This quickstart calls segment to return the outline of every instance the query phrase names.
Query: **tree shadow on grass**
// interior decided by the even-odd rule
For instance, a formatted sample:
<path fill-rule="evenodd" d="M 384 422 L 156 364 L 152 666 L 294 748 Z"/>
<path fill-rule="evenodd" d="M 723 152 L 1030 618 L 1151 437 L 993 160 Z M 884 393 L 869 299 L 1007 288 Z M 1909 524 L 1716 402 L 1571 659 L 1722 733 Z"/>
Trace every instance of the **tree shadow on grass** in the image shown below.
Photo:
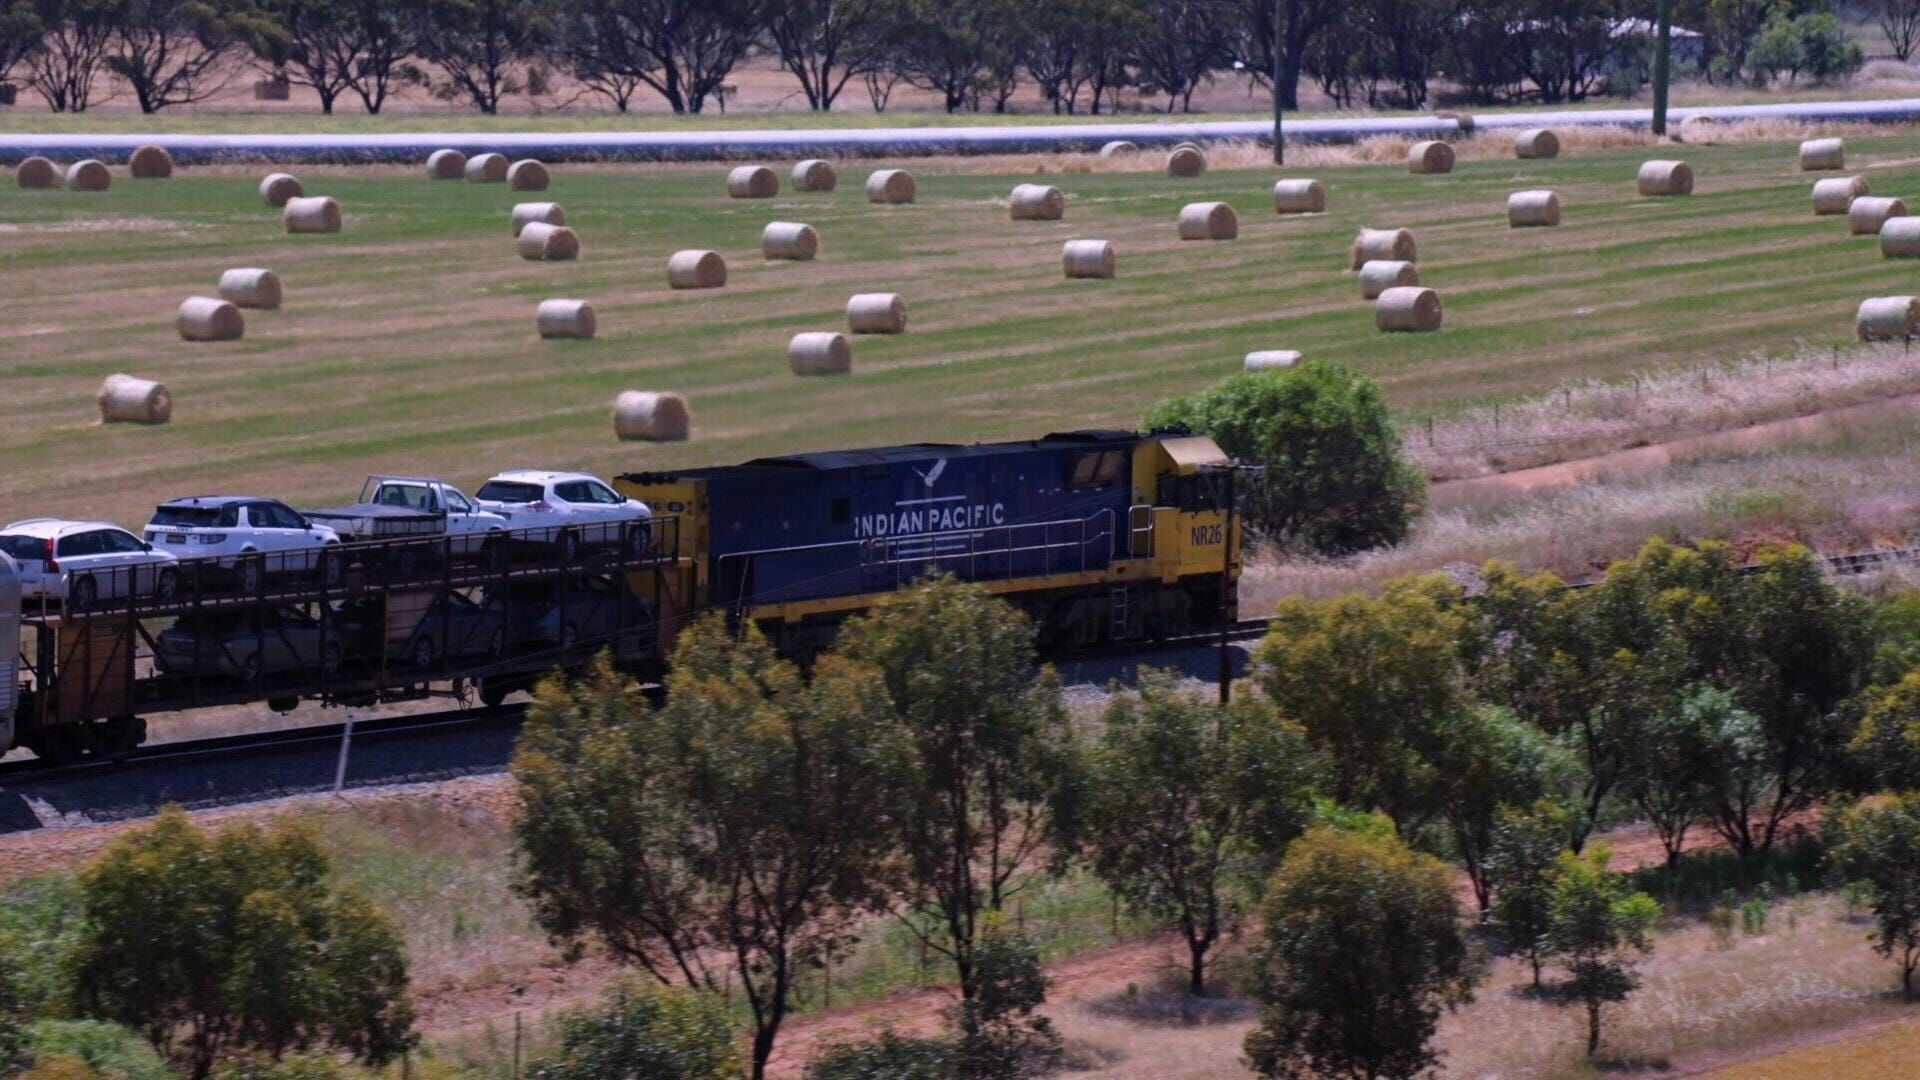
<path fill-rule="evenodd" d="M 1602 1054 L 1591 1059 L 1590 1064 L 1595 1071 L 1605 1073 L 1626 1073 L 1667 1072 L 1673 1068 L 1671 1061 L 1663 1056 L 1639 1056 L 1633 1055 L 1615 1056 Z"/>
<path fill-rule="evenodd" d="M 1130 985 L 1126 991 L 1091 1002 L 1089 1008 L 1094 1014 L 1145 1025 L 1172 1027 L 1196 1027 L 1237 1022 L 1252 1016 L 1256 1007 L 1252 999 L 1236 996 L 1196 996 L 1182 992 L 1162 990 L 1142 990 L 1136 985 Z"/>

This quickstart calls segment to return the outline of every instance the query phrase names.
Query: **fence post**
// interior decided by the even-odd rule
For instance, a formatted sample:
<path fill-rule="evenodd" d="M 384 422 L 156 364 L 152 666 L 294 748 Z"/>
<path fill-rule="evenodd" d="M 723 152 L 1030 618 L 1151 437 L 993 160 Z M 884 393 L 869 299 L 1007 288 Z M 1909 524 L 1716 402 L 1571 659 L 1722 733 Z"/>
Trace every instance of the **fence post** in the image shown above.
<path fill-rule="evenodd" d="M 343 735 L 338 758 L 333 793 L 337 796 L 342 793 L 349 760 L 354 719 L 350 712 L 345 722 L 343 729 Z"/>
<path fill-rule="evenodd" d="M 514 1015 L 514 1037 L 512 1055 L 512 1074 L 513 1080 L 520 1080 L 521 1076 L 522 1040 L 522 1014 L 517 1011 Z"/>

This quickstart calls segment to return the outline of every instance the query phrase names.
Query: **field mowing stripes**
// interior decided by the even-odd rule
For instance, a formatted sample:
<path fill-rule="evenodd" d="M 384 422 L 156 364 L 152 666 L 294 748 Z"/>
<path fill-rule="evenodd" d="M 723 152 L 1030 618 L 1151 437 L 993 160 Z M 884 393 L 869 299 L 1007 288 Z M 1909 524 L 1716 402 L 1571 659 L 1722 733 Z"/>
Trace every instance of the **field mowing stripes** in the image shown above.
<path fill-rule="evenodd" d="M 839 192 L 729 201 L 723 170 L 561 167 L 546 198 L 562 203 L 585 248 L 578 263 L 534 264 L 515 258 L 506 215 L 518 196 L 499 185 L 429 182 L 410 169 L 302 169 L 309 192 L 340 198 L 348 220 L 340 235 L 287 237 L 256 195 L 256 169 L 183 170 L 167 182 L 117 181 L 103 194 L 0 190 L 0 281 L 10 302 L 0 401 L 0 517 L 93 513 L 137 525 L 160 496 L 239 488 L 311 503 L 351 495 L 366 470 L 429 471 L 471 485 L 501 467 L 547 464 L 614 472 L 848 445 L 1024 436 L 1066 427 L 1133 424 L 1156 398 L 1197 388 L 1236 369 L 1245 351 L 1282 347 L 1353 364 L 1381 379 L 1396 405 L 1413 415 L 1528 394 L 1566 380 L 1846 342 L 1860 297 L 1920 290 L 1920 264 L 1882 260 L 1873 239 L 1848 237 L 1843 219 L 1813 217 L 1792 142 L 1659 149 L 1690 161 L 1700 178 L 1692 198 L 1639 199 L 1632 176 L 1651 150 L 1579 151 L 1554 161 L 1466 161 L 1451 176 L 1415 177 L 1392 165 L 1303 170 L 1328 184 L 1330 213 L 1298 219 L 1271 214 L 1271 172 L 1218 170 L 1186 182 L 1144 173 L 944 174 L 922 164 L 918 204 L 879 208 L 864 201 L 862 167 L 843 167 Z M 1360 225 L 1415 229 L 1423 282 L 1441 291 L 1447 324 L 1438 335 L 1379 335 L 1347 269 L 1346 243 Z M 797 380 L 787 374 L 783 347 L 795 331 L 842 328 L 846 297 L 860 291 L 900 291 L 911 307 L 909 334 L 856 338 L 853 378 Z M 287 285 L 283 310 L 249 313 L 246 339 L 219 346 L 179 342 L 171 318 L 182 297 L 210 292 L 224 268 L 273 267 Z M 690 395 L 697 427 L 689 444 L 616 444 L 607 415 L 615 392 L 668 387 Z M 160 429 L 99 428 L 91 403 L 101 377 L 117 370 L 163 379 L 177 395 L 176 422 Z M 1849 160 L 1882 194 L 1910 195 L 1917 136 L 1850 140 Z M 587 297 L 601 316 L 597 340 L 540 342 L 533 329 L 538 300 Z M 678 293 L 665 288 L 665 259 L 681 247 L 714 247 L 730 262 L 727 289 Z M 765 262 L 758 254 L 759 229 L 770 220 L 807 221 L 822 232 L 822 257 L 814 263 Z M 1241 217 L 1240 240 L 1180 243 L 1173 223 L 1182 204 L 1227 200 Z M 1064 187 L 1070 200 L 1064 222 L 1009 222 L 1004 199 L 1014 183 L 1036 179 Z M 1063 240 L 1108 238 L 1120 253 L 1115 281 L 1066 281 L 1059 268 Z M 1555 188 L 1567 205 L 1561 228 L 1508 230 L 1503 207 L 1511 190 Z"/>

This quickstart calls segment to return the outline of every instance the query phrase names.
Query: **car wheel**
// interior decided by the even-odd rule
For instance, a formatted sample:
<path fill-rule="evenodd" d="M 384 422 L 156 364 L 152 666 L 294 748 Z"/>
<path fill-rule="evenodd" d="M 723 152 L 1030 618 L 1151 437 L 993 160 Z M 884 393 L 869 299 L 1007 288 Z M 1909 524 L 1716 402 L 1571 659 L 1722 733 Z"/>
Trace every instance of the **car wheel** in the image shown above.
<path fill-rule="evenodd" d="M 69 591 L 69 602 L 71 606 L 83 609 L 92 607 L 98 599 L 98 584 L 91 575 L 79 577 L 71 583 Z"/>
<path fill-rule="evenodd" d="M 287 714 L 296 711 L 301 701 L 298 697 L 286 696 L 288 697 L 274 697 L 268 698 L 266 704 L 271 711 L 277 714 Z"/>
<path fill-rule="evenodd" d="M 416 639 L 413 652 L 413 662 L 416 667 L 422 669 L 428 669 L 434 666 L 436 658 L 436 650 L 431 637 L 423 634 Z"/>
<path fill-rule="evenodd" d="M 483 683 L 479 692 L 479 699 L 483 705 L 489 708 L 497 708 L 503 704 L 510 691 L 501 685 Z"/>
<path fill-rule="evenodd" d="M 577 533 L 569 530 L 562 533 L 560 546 L 563 560 L 570 562 L 574 561 L 578 556 L 580 543 Z"/>
<path fill-rule="evenodd" d="M 241 567 L 241 587 L 243 592 L 249 594 L 258 593 L 262 588 L 264 576 L 264 567 L 259 557 L 254 555 L 243 556 Z"/>
<path fill-rule="evenodd" d="M 249 655 L 242 660 L 239 666 L 239 673 L 241 680 L 249 684 L 259 682 L 263 673 L 263 665 L 261 657 L 257 652 Z"/>
<path fill-rule="evenodd" d="M 344 569 L 343 561 L 335 551 L 323 549 L 317 557 L 316 568 L 316 576 L 325 587 L 337 587 L 342 583 Z"/>
<path fill-rule="evenodd" d="M 643 559 L 648 555 L 651 544 L 651 531 L 649 527 L 643 524 L 634 527 L 629 533 L 630 553 L 634 559 Z"/>
<path fill-rule="evenodd" d="M 323 649 L 321 659 L 321 668 L 323 675 L 332 676 L 339 674 L 343 661 L 343 653 L 340 644 L 336 642 L 330 642 Z"/>
<path fill-rule="evenodd" d="M 158 575 L 154 592 L 159 599 L 166 600 L 173 600 L 179 594 L 179 584 L 178 573 L 172 569 L 164 569 Z"/>

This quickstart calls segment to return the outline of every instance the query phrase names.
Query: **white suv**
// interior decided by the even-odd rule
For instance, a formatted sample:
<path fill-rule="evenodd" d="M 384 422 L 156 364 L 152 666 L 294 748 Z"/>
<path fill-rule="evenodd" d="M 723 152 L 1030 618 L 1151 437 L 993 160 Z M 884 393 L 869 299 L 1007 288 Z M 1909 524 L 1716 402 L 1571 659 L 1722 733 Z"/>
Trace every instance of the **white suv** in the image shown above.
<path fill-rule="evenodd" d="M 643 502 L 625 497 L 593 476 L 583 473 L 516 469 L 496 475 L 478 489 L 475 500 L 479 506 L 508 518 L 509 530 L 556 529 L 555 539 L 570 555 L 583 546 L 614 546 L 625 542 L 636 555 L 642 554 L 650 543 L 650 528 L 631 528 L 632 524 L 650 522 L 652 512 Z"/>
<path fill-rule="evenodd" d="M 218 558 L 221 570 L 237 570 L 244 591 L 255 592 L 266 575 L 323 573 L 335 582 L 342 568 L 324 556 L 324 548 L 341 542 L 333 529 L 314 523 L 279 501 L 255 497 L 202 496 L 172 500 L 157 507 L 143 533 L 147 542 L 183 558 Z"/>
<path fill-rule="evenodd" d="M 63 601 L 70 607 L 83 610 L 99 601 L 144 594 L 172 599 L 179 591 L 176 557 L 107 522 L 35 518 L 15 522 L 0 530 L 0 549 L 15 560 L 23 597 Z"/>

